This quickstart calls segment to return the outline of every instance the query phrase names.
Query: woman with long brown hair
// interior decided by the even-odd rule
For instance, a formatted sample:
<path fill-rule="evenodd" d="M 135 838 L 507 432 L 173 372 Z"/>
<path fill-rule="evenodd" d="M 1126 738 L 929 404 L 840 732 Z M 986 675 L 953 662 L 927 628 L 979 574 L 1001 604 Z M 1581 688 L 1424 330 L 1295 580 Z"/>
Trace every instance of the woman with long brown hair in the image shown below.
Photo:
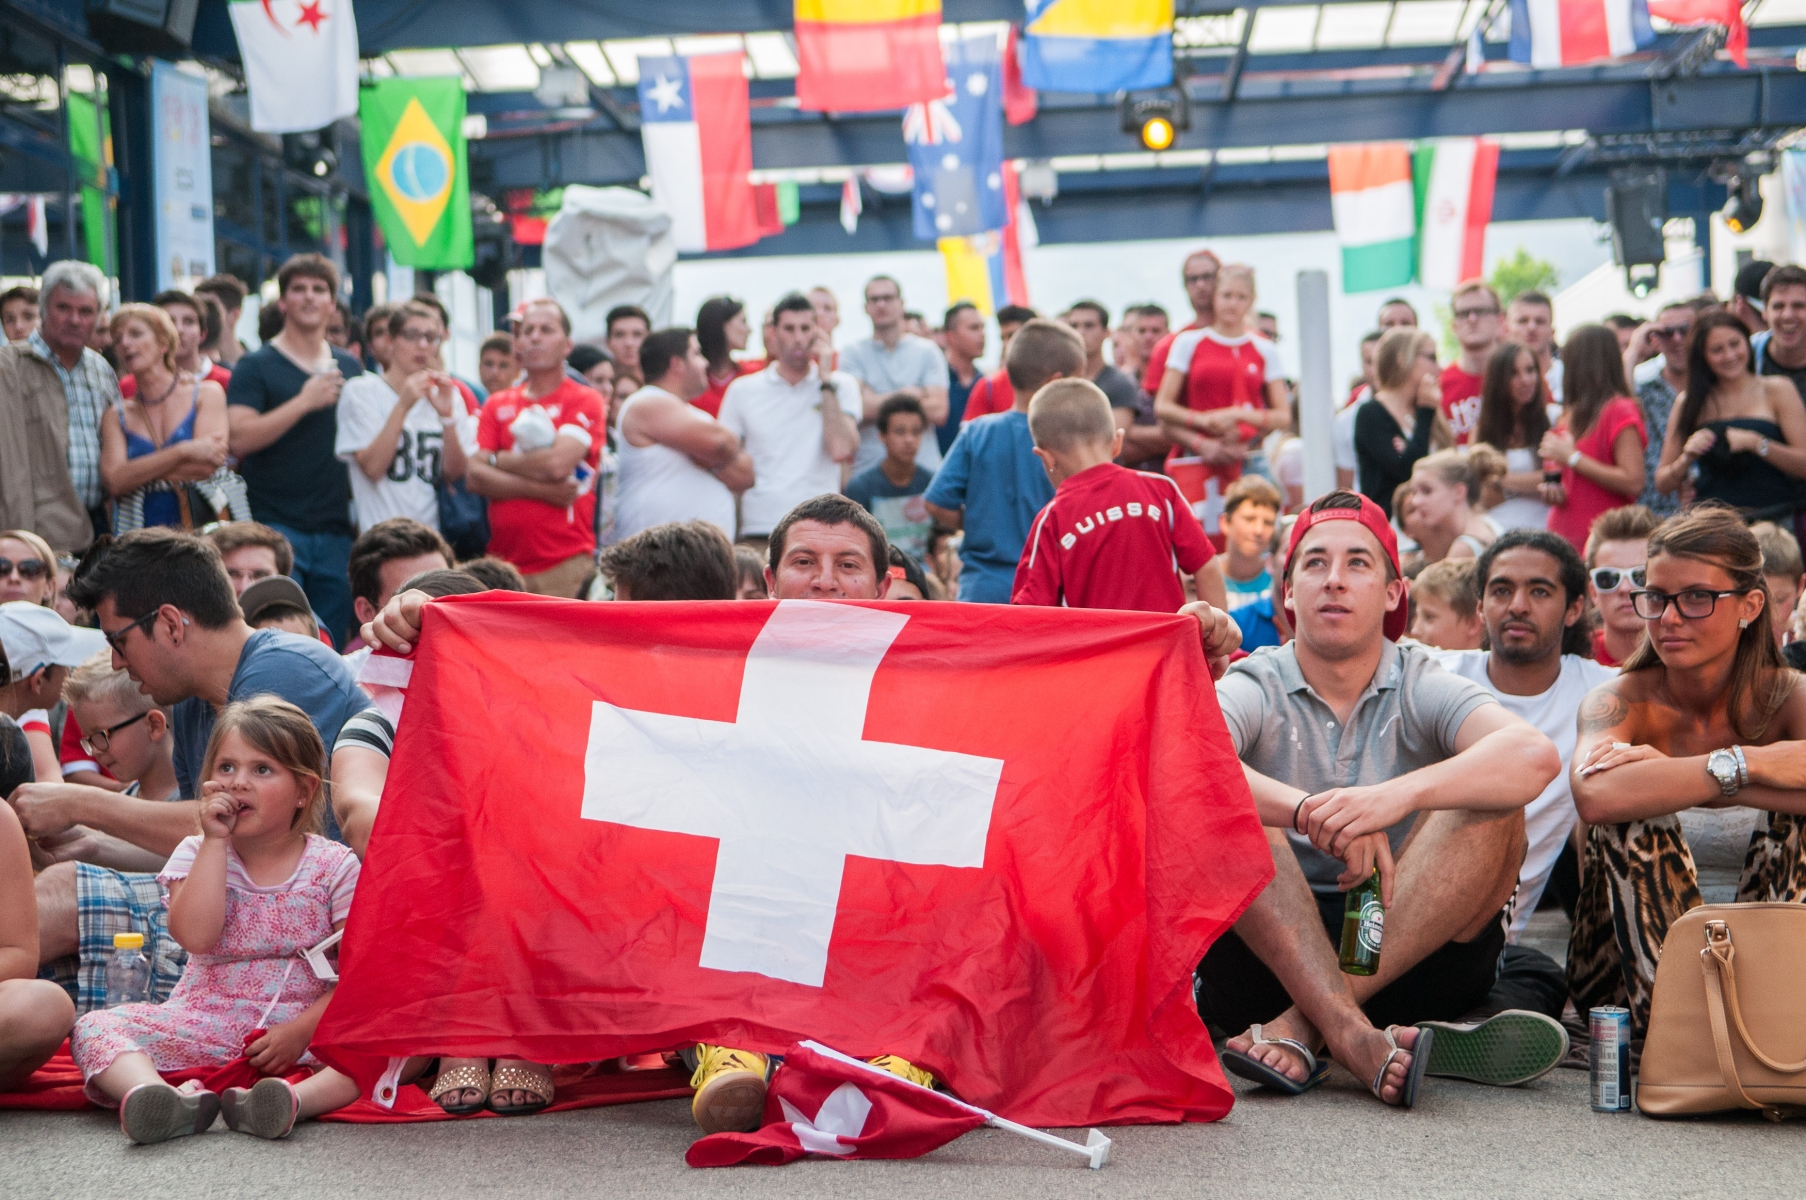
<path fill-rule="evenodd" d="M 1439 421 L 1441 397 L 1435 339 L 1418 329 L 1400 327 L 1388 331 L 1380 340 L 1375 355 L 1375 387 L 1372 403 L 1362 405 L 1355 419 L 1355 444 L 1361 490 L 1391 517 L 1394 491 L 1411 479 L 1416 462 L 1430 453 L 1433 444 L 1448 445 L 1452 440 L 1445 422 Z"/>
<path fill-rule="evenodd" d="M 1799 506 L 1800 480 L 1806 478 L 1806 407 L 1788 377 L 1756 375 L 1749 333 L 1737 316 L 1719 309 L 1696 319 L 1688 348 L 1686 386 L 1676 405 L 1667 431 L 1656 476 L 1656 490 L 1669 494 L 1681 486 L 1696 463 L 1699 470 L 1695 487 L 1698 499 L 1715 499 L 1736 507 L 1751 519 L 1790 519 Z"/>
<path fill-rule="evenodd" d="M 1569 986 L 1577 1007 L 1628 1005 L 1637 1037 L 1647 1026 L 1655 969 L 1668 929 L 1681 914 L 1705 901 L 1806 901 L 1806 851 L 1801 814 L 1806 814 L 1806 680 L 1787 667 L 1776 648 L 1759 544 L 1733 509 L 1710 502 L 1663 523 L 1649 539 L 1645 587 L 1632 595 L 1648 634 L 1617 678 L 1591 692 L 1581 706 L 1571 783 L 1580 819 L 1590 826 L 1568 967 Z"/>
<path fill-rule="evenodd" d="M 1547 392 L 1538 358 L 1530 349 L 1512 341 L 1500 344 L 1488 358 L 1483 377 L 1480 406 L 1472 441 L 1489 445 L 1504 454 L 1507 470 L 1500 483 L 1504 499 L 1486 514 L 1501 531 L 1517 528 L 1545 529 L 1550 505 L 1543 499 L 1543 466 L 1537 449 L 1551 426 Z"/>
<path fill-rule="evenodd" d="M 1562 465 L 1561 482 L 1548 488 L 1544 496 L 1552 505 L 1546 526 L 1583 551 L 1592 521 L 1605 511 L 1634 502 L 1643 490 L 1646 476 L 1644 452 L 1648 437 L 1641 405 L 1629 393 L 1616 333 L 1604 325 L 1590 324 L 1576 327 L 1562 348 L 1564 408 L 1555 429 L 1543 436 L 1538 450 L 1543 460 Z"/>

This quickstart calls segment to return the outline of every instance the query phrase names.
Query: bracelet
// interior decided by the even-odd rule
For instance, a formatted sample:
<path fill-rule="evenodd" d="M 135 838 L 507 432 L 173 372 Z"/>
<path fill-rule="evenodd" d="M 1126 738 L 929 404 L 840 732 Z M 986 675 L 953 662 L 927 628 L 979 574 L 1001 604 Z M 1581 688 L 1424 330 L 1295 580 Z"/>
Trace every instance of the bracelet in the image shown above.
<path fill-rule="evenodd" d="M 1303 796 L 1295 808 L 1293 817 L 1291 821 L 1291 827 L 1294 832 L 1302 832 L 1298 827 L 1297 821 L 1303 807 L 1306 802 L 1316 794 L 1313 793 Z"/>
<path fill-rule="evenodd" d="M 1735 745 L 1731 747 L 1731 752 L 1735 760 L 1739 773 L 1739 788 L 1750 785 L 1750 775 L 1746 759 L 1741 746 Z"/>
<path fill-rule="evenodd" d="M 1566 460 L 1568 468 L 1576 468 L 1583 455 L 1579 450 L 1575 450 Z"/>
<path fill-rule="evenodd" d="M 457 418 L 454 416 L 450 417 L 440 417 L 439 422 L 443 428 L 451 428 L 455 426 L 457 422 Z"/>

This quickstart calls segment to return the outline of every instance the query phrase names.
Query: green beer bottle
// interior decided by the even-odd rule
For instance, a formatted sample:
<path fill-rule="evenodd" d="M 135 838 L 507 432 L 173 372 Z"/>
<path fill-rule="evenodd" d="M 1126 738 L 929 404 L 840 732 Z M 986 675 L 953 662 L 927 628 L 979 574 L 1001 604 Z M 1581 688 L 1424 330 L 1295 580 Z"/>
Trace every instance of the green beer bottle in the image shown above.
<path fill-rule="evenodd" d="M 1384 921 L 1379 871 L 1377 867 L 1369 878 L 1346 894 L 1344 921 L 1340 945 L 1339 964 L 1343 973 L 1370 977 L 1377 969 L 1380 958 Z"/>

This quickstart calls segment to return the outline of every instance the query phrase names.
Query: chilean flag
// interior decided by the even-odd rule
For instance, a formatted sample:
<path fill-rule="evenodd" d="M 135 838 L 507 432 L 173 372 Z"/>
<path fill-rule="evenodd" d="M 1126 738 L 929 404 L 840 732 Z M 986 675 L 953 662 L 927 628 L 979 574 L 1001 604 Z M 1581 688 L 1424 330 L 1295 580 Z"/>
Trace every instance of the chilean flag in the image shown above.
<path fill-rule="evenodd" d="M 1509 58 L 1539 68 L 1555 68 L 1626 56 L 1652 44 L 1655 40 L 1647 0 L 1510 0 Z"/>
<path fill-rule="evenodd" d="M 1192 969 L 1272 877 L 1272 863 L 1190 618 L 1154 614 L 916 602 L 575 603 L 508 593 L 436 600 L 426 608 L 386 788 L 342 948 L 339 985 L 312 1049 L 372 1090 L 389 1060 L 417 1052 L 582 1063 L 711 1041 L 778 1055 L 810 1037 L 857 1057 L 895 1053 L 931 1071 L 965 1102 L 1034 1127 L 1220 1119 L 1233 1101 L 1192 996 Z M 791 1099 L 821 1129 L 823 1098 Z M 844 1119 L 833 1137 L 875 1133 Z"/>
<path fill-rule="evenodd" d="M 682 252 L 726 250 L 753 244 L 761 235 L 754 190 L 748 176 L 752 168 L 749 93 L 740 52 L 718 54 L 640 58 L 639 97 L 644 151 L 654 199 L 670 215 L 676 248 Z"/>

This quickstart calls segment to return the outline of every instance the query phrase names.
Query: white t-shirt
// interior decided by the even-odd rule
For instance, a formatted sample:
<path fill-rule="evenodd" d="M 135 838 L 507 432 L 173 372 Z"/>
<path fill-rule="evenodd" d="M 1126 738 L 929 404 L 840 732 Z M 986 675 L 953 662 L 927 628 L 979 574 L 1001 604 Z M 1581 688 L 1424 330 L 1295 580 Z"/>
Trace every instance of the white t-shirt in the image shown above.
<path fill-rule="evenodd" d="M 1332 423 L 1332 443 L 1334 448 L 1335 464 L 1338 469 L 1356 472 L 1356 485 L 1358 489 L 1358 458 L 1355 447 L 1355 421 L 1360 406 L 1374 398 L 1371 388 L 1364 386 L 1354 399 L 1337 412 Z"/>
<path fill-rule="evenodd" d="M 681 398 L 649 384 L 629 396 L 618 411 L 617 465 L 614 538 L 618 541 L 658 524 L 699 519 L 715 525 L 731 540 L 735 531 L 735 503 L 733 494 L 720 479 L 680 450 L 655 442 L 643 447 L 633 445 L 624 433 L 629 412 L 638 404 L 664 396 L 681 405 Z M 689 406 L 691 419 L 712 423 L 716 420 L 700 409 Z"/>
<path fill-rule="evenodd" d="M 1532 496 L 1509 496 L 1486 513 L 1486 517 L 1502 531 L 1518 528 L 1545 529 L 1550 506 Z M 1541 460 L 1536 450 L 1531 448 L 1505 450 L 1508 471 L 1513 474 L 1535 472 L 1541 470 Z"/>
<path fill-rule="evenodd" d="M 437 486 L 442 476 L 442 444 L 449 432 L 428 400 L 417 400 L 405 418 L 394 457 L 384 478 L 372 482 L 353 459 L 374 441 L 398 401 L 397 393 L 375 372 L 354 377 L 344 383 L 337 409 L 336 456 L 349 464 L 356 522 L 360 532 L 385 519 L 405 516 L 438 530 Z M 457 436 L 467 456 L 474 456 L 477 450 L 477 416 L 467 411 L 460 392 L 455 402 Z"/>
<path fill-rule="evenodd" d="M 1570 784 L 1569 771 L 1577 740 L 1577 714 L 1581 703 L 1590 690 L 1616 677 L 1619 671 L 1575 655 L 1562 655 L 1561 672 L 1555 684 L 1543 693 L 1531 696 L 1508 695 L 1495 688 L 1488 673 L 1489 651 L 1468 650 L 1464 651 L 1431 651 L 1446 669 L 1486 688 L 1507 710 L 1529 722 L 1552 741 L 1560 754 L 1561 772 L 1525 809 L 1528 848 L 1520 873 L 1517 891 L 1511 903 L 1508 940 L 1515 943 L 1535 910 L 1562 848 L 1577 820 Z"/>
<path fill-rule="evenodd" d="M 1553 402 L 1559 408 L 1563 403 L 1563 383 L 1565 372 L 1563 362 L 1558 357 L 1553 359 L 1545 374 L 1545 380 Z"/>
<path fill-rule="evenodd" d="M 775 363 L 761 371 L 735 379 L 726 390 L 717 420 L 737 435 L 753 461 L 756 482 L 741 498 L 741 536 L 764 536 L 796 504 L 821 494 L 839 492 L 842 482 L 841 466 L 823 451 L 822 405 L 824 394 L 817 366 L 811 365 L 808 376 L 795 385 L 785 381 Z M 858 379 L 843 372 L 834 372 L 829 377 L 844 412 L 858 422 L 863 407 Z"/>

